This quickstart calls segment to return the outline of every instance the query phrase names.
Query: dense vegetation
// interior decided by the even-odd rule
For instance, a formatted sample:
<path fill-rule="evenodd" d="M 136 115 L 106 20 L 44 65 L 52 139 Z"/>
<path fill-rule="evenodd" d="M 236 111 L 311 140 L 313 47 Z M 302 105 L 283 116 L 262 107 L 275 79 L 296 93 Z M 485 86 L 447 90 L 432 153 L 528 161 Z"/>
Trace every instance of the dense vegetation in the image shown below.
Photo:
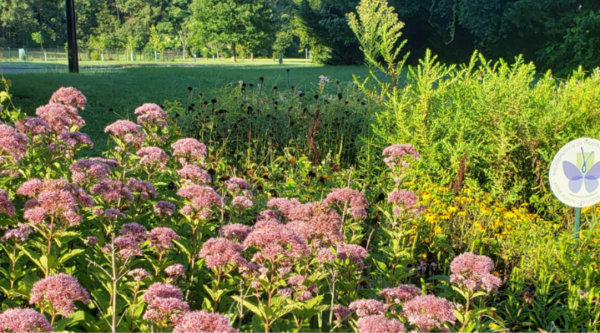
<path fill-rule="evenodd" d="M 76 0 L 80 46 L 98 51 L 103 49 L 144 50 L 150 54 L 155 50 L 185 50 L 187 54 L 215 55 L 217 51 L 230 57 L 234 47 L 241 55 L 302 57 L 307 46 L 315 61 L 341 64 L 359 64 L 363 58 L 358 42 L 346 23 L 346 14 L 354 11 L 359 0 L 231 0 L 225 1 L 203 0 L 110 0 L 106 1 Z M 405 49 L 414 55 L 408 60 L 412 63 L 423 57 L 428 47 L 445 62 L 466 62 L 476 48 L 488 58 L 512 59 L 522 53 L 525 61 L 534 61 L 543 69 L 549 68 L 565 73 L 581 64 L 588 68 L 597 67 L 600 54 L 600 3 L 593 0 L 553 0 L 543 1 L 521 0 L 454 0 L 391 0 L 390 4 L 406 26 L 403 35 L 408 41 Z M 27 47 L 64 46 L 66 39 L 64 15 L 64 0 L 27 0 L 23 1 L 3 1 L 0 5 L 0 46 Z"/>
<path fill-rule="evenodd" d="M 384 0 L 362 0 L 355 13 L 346 18 L 362 49 L 369 75 L 350 82 L 320 75 L 312 88 L 285 76 L 274 84 L 261 76 L 222 83 L 214 91 L 189 87 L 186 97 L 157 104 L 145 102 L 126 116 L 115 116 L 93 140 L 84 131 L 92 100 L 73 87 L 58 89 L 35 110 L 20 110 L 7 80 L 2 79 L 0 149 L 0 332 L 94 331 L 227 332 L 460 332 L 483 331 L 587 332 L 600 330 L 600 206 L 582 208 L 582 229 L 574 238 L 572 212 L 553 198 L 548 188 L 548 162 L 563 144 L 579 136 L 599 137 L 596 121 L 600 107 L 600 72 L 573 71 L 566 80 L 536 73 L 532 65 L 518 59 L 512 64 L 488 61 L 476 52 L 463 67 L 444 65 L 428 52 L 415 66 L 406 66 L 400 41 L 403 25 Z M 106 139 L 109 143 L 92 151 L 95 142 Z"/>

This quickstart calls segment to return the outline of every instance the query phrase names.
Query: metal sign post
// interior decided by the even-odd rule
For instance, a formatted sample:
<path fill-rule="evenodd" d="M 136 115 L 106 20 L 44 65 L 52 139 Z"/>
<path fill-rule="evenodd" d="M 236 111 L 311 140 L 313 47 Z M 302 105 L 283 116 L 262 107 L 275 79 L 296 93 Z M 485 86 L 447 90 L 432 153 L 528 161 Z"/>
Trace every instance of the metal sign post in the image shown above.
<path fill-rule="evenodd" d="M 66 11 L 67 31 L 68 53 L 68 58 L 69 72 L 74 73 L 79 73 L 78 54 L 77 46 L 76 27 L 76 20 L 75 11 L 74 0 L 64 0 L 66 1 L 65 5 Z"/>

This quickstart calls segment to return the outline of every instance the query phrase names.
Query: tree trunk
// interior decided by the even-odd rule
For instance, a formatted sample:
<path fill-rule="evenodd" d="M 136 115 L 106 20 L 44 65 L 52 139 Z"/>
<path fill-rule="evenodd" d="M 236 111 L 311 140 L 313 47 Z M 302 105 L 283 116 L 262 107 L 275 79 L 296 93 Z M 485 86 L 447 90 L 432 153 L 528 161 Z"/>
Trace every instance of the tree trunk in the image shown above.
<path fill-rule="evenodd" d="M 182 54 L 184 62 L 186 59 L 186 49 L 187 45 L 186 40 L 186 32 L 183 30 L 179 31 L 178 30 L 178 35 L 179 35 L 182 46 L 182 48 L 183 54 Z"/>
<path fill-rule="evenodd" d="M 255 61 L 254 60 L 254 57 L 252 52 L 251 54 L 251 62 Z"/>
<path fill-rule="evenodd" d="M 232 53 L 231 61 L 234 62 L 236 62 L 236 43 L 232 43 L 231 47 Z"/>

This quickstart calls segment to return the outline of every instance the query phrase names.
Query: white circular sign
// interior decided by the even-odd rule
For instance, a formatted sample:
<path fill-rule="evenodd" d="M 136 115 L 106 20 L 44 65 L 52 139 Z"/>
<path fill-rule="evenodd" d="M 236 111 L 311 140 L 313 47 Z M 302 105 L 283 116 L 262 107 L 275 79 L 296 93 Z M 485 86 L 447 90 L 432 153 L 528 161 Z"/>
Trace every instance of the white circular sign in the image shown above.
<path fill-rule="evenodd" d="M 554 194 L 560 201 L 569 206 L 579 208 L 590 206 L 600 202 L 600 141 L 588 138 L 583 138 L 574 140 L 563 146 L 555 156 L 550 166 L 549 179 L 551 189 Z"/>

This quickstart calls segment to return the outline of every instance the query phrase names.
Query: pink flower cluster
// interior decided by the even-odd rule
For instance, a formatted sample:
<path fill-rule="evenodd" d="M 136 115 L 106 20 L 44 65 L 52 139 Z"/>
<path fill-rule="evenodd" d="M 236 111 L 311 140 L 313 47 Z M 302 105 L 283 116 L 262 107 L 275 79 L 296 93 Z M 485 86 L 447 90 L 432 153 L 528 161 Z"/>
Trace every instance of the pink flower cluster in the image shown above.
<path fill-rule="evenodd" d="M 67 317 L 76 310 L 73 301 L 80 301 L 86 304 L 89 302 L 89 294 L 79 283 L 75 277 L 62 273 L 50 276 L 36 282 L 33 286 L 31 290 L 30 304 L 35 304 L 52 313 Z"/>
<path fill-rule="evenodd" d="M 391 168 L 401 164 L 403 167 L 408 167 L 408 164 L 403 164 L 402 161 L 404 157 L 408 155 L 417 160 L 419 160 L 419 154 L 414 148 L 411 144 L 395 144 L 388 147 L 383 150 L 383 156 L 389 156 L 386 158 L 384 158 L 384 162 Z"/>
<path fill-rule="evenodd" d="M 20 243 L 24 242 L 33 231 L 32 230 L 28 225 L 20 223 L 18 223 L 18 228 L 12 229 L 7 230 L 4 235 L 0 238 L 0 242 L 1 241 L 5 243 L 10 240 L 11 240 L 16 243 Z"/>
<path fill-rule="evenodd" d="M 342 244 L 337 247 L 337 258 L 344 261 L 348 259 L 350 263 L 356 266 L 360 270 L 364 269 L 364 264 L 362 259 L 366 258 L 368 254 L 366 249 L 359 245 L 351 244 Z"/>
<path fill-rule="evenodd" d="M 358 317 L 363 317 L 373 315 L 383 315 L 387 310 L 387 306 L 381 302 L 377 300 L 371 299 L 365 299 L 361 300 L 356 300 L 349 304 L 349 309 L 355 311 Z"/>
<path fill-rule="evenodd" d="M 169 202 L 165 201 L 159 201 L 158 203 L 154 205 L 154 213 L 157 215 L 162 216 L 160 217 L 172 216 L 173 212 L 175 211 L 176 207 L 175 205 Z"/>
<path fill-rule="evenodd" d="M 421 294 L 421 289 L 413 285 L 399 285 L 398 287 L 392 288 L 386 288 L 381 291 L 378 295 L 385 297 L 388 307 L 392 304 L 402 304 L 406 302 L 411 300 Z"/>
<path fill-rule="evenodd" d="M 232 206 L 240 210 L 245 210 L 251 207 L 252 207 L 253 203 L 249 198 L 242 196 L 236 196 L 232 201 Z"/>
<path fill-rule="evenodd" d="M 194 311 L 186 313 L 175 327 L 172 333 L 240 333 L 237 329 L 232 328 L 228 319 L 224 315 L 217 313 L 209 313 L 203 310 L 198 311 Z"/>
<path fill-rule="evenodd" d="M 489 293 L 497 290 L 502 283 L 501 279 L 490 273 L 494 270 L 494 263 L 489 257 L 481 255 L 477 255 L 467 252 L 455 258 L 451 261 L 450 268 L 452 273 L 450 277 L 451 282 L 464 287 L 471 291 L 483 290 Z"/>
<path fill-rule="evenodd" d="M 287 219 L 292 209 L 302 204 L 295 198 L 290 199 L 284 198 L 273 198 L 275 199 L 270 199 L 267 203 L 268 208 L 272 208 L 276 207 L 286 219 Z"/>
<path fill-rule="evenodd" d="M 15 129 L 10 126 L 4 124 L 0 124 L 0 156 L 9 157 L 17 161 L 26 156 L 28 141 L 26 135 L 16 132 Z"/>
<path fill-rule="evenodd" d="M 185 138 L 179 140 L 171 145 L 173 149 L 173 156 L 179 156 L 179 162 L 184 165 L 196 162 L 199 160 L 202 161 L 204 160 L 207 154 L 207 149 L 205 145 L 192 138 Z"/>
<path fill-rule="evenodd" d="M 137 244 L 143 244 L 148 238 L 147 230 L 146 227 L 134 222 L 128 223 L 123 225 L 120 231 L 121 235 L 130 239 Z"/>
<path fill-rule="evenodd" d="M 4 213 L 10 216 L 11 217 L 13 217 L 15 212 L 15 208 L 11 201 L 10 200 L 7 193 L 0 189 L 0 213 Z"/>
<path fill-rule="evenodd" d="M 226 225 L 222 227 L 222 235 L 226 238 L 239 241 L 239 242 L 243 242 L 252 230 L 252 228 L 248 226 L 237 223 L 238 224 L 234 224 Z"/>
<path fill-rule="evenodd" d="M 31 135 L 35 138 L 37 138 L 52 131 L 51 127 L 43 120 L 39 118 L 33 117 L 26 117 L 25 119 L 16 121 L 15 126 L 18 131 L 24 134 Z"/>
<path fill-rule="evenodd" d="M 372 315 L 360 318 L 359 318 L 357 322 L 357 326 L 359 333 L 405 333 L 406 329 L 404 325 L 399 321 L 395 319 L 388 318 L 383 315 Z"/>
<path fill-rule="evenodd" d="M 145 279 L 151 277 L 151 274 L 147 271 L 146 270 L 141 268 L 136 268 L 138 269 L 134 269 L 128 272 L 127 275 L 133 278 L 135 282 L 140 282 Z"/>
<path fill-rule="evenodd" d="M 177 298 L 182 299 L 183 295 L 180 289 L 176 286 L 169 284 L 156 282 L 149 286 L 146 292 L 143 297 L 144 302 L 150 302 L 156 298 Z"/>
<path fill-rule="evenodd" d="M 224 185 L 226 186 L 229 191 L 236 192 L 250 188 L 250 184 L 241 178 L 233 177 L 226 181 L 225 181 Z"/>
<path fill-rule="evenodd" d="M 179 189 L 177 193 L 180 196 L 190 200 L 191 204 L 186 205 L 182 208 L 181 213 L 187 216 L 191 216 L 195 214 L 197 218 L 206 219 L 212 216 L 211 208 L 214 206 L 220 206 L 222 203 L 222 199 L 213 188 L 207 186 L 192 185 Z"/>
<path fill-rule="evenodd" d="M 74 182 L 78 184 L 86 183 L 90 183 L 101 180 L 106 179 L 110 171 L 109 165 L 100 161 L 92 159 L 81 159 L 69 167 Z"/>
<path fill-rule="evenodd" d="M 314 295 L 318 293 L 318 288 L 315 284 L 308 286 L 305 285 L 306 278 L 301 275 L 294 275 L 288 279 L 287 284 L 292 288 L 287 288 L 279 290 L 278 294 L 285 298 L 291 297 L 292 294 L 296 294 L 295 295 L 296 300 L 302 302 L 310 300 L 314 298 Z"/>
<path fill-rule="evenodd" d="M 342 224 L 341 218 L 337 212 L 322 202 L 313 202 L 299 205 L 291 209 L 288 218 L 292 220 L 305 222 L 305 224 L 292 225 L 297 233 L 304 236 L 306 239 L 310 239 L 313 244 L 327 246 L 331 244 L 335 244 L 343 241 L 344 237 L 340 231 Z"/>
<path fill-rule="evenodd" d="M 183 295 L 180 289 L 170 284 L 154 283 L 147 290 L 143 297 L 144 301 L 149 303 L 143 316 L 143 319 L 148 321 L 164 329 L 164 328 L 177 325 L 183 317 L 185 313 L 189 311 L 189 307 L 187 303 L 183 301 Z"/>
<path fill-rule="evenodd" d="M 103 200 L 108 203 L 112 203 L 116 204 L 121 197 L 123 203 L 126 202 L 133 202 L 133 196 L 128 186 L 120 181 L 109 179 L 103 179 L 92 187 L 90 190 L 91 194 L 100 195 Z"/>
<path fill-rule="evenodd" d="M 186 164 L 182 169 L 178 170 L 178 175 L 184 179 L 187 180 L 186 185 L 202 185 L 207 184 L 212 182 L 212 178 L 206 171 L 202 169 L 198 166 L 194 164 Z"/>
<path fill-rule="evenodd" d="M 355 219 L 362 219 L 366 218 L 369 205 L 364 194 L 362 192 L 348 188 L 342 188 L 338 189 L 333 189 L 323 201 L 326 205 L 337 204 L 341 210 L 346 209 L 345 213 L 347 213 Z"/>
<path fill-rule="evenodd" d="M 121 236 L 114 239 L 113 243 L 118 256 L 119 256 L 122 261 L 126 261 L 135 256 L 141 256 L 143 253 L 141 249 L 133 240 L 128 237 Z M 113 248 L 111 244 L 106 244 L 103 248 L 103 252 L 108 253 L 113 251 Z"/>
<path fill-rule="evenodd" d="M 185 267 L 181 264 L 174 264 L 165 268 L 165 272 L 169 277 L 171 279 L 175 280 L 178 278 L 185 278 Z"/>
<path fill-rule="evenodd" d="M 77 131 L 78 132 L 66 132 L 59 135 L 58 140 L 62 142 L 64 146 L 72 149 L 77 149 L 83 146 L 88 146 L 93 149 L 93 143 L 88 135 Z"/>
<path fill-rule="evenodd" d="M 241 245 L 225 238 L 219 238 L 211 238 L 204 243 L 199 255 L 199 257 L 204 259 L 207 267 L 211 269 L 217 267 L 223 267 L 227 265 L 240 266 L 247 264 L 247 262 L 241 255 L 244 249 Z"/>
<path fill-rule="evenodd" d="M 131 193 L 137 197 L 143 200 L 147 200 L 151 198 L 156 198 L 158 195 L 152 183 L 151 182 L 143 181 L 132 178 L 130 178 L 127 183 L 128 188 L 129 188 Z"/>
<path fill-rule="evenodd" d="M 6 310 L 0 314 L 0 332 L 28 333 L 53 332 L 54 328 L 50 324 L 44 315 L 30 308 L 12 308 Z"/>
<path fill-rule="evenodd" d="M 136 155 L 140 157 L 139 163 L 144 166 L 148 168 L 155 168 L 159 170 L 164 170 L 169 159 L 168 155 L 160 148 L 156 147 L 143 147 L 136 152 Z"/>
<path fill-rule="evenodd" d="M 82 217 L 77 213 L 78 205 L 86 207 L 93 207 L 94 201 L 83 189 L 68 183 L 65 179 L 46 179 L 42 181 L 38 179 L 32 179 L 22 184 L 16 192 L 19 195 L 23 195 L 32 198 L 25 203 L 24 216 L 31 224 L 41 224 L 48 215 L 57 218 L 66 223 L 66 225 L 73 226 L 81 223 Z M 56 226 L 60 221 L 55 221 Z"/>
<path fill-rule="evenodd" d="M 418 198 L 414 192 L 410 190 L 395 190 L 390 193 L 388 197 L 388 202 L 394 205 L 393 211 L 395 216 L 399 217 L 405 211 L 411 211 L 414 216 L 418 216 L 423 210 L 423 206 L 417 206 Z"/>
<path fill-rule="evenodd" d="M 267 224 L 263 223 L 264 227 L 259 227 L 258 223 L 250 234 L 246 238 L 242 245 L 247 248 L 253 246 L 259 249 L 252 259 L 252 262 L 256 262 L 260 263 L 266 261 L 276 262 L 286 258 L 297 258 L 310 254 L 309 250 L 304 240 L 291 230 L 282 225 L 271 222 Z"/>
<path fill-rule="evenodd" d="M 50 126 L 54 132 L 60 134 L 81 128 L 85 123 L 82 117 L 78 115 L 78 110 L 74 107 L 56 103 L 50 103 L 36 109 L 36 115 Z"/>
<path fill-rule="evenodd" d="M 343 321 L 348 318 L 351 314 L 351 310 L 346 307 L 342 305 L 336 305 L 331 309 L 334 314 L 338 323 Z"/>
<path fill-rule="evenodd" d="M 97 237 L 93 236 L 88 236 L 84 242 L 85 245 L 90 247 L 94 247 L 99 241 Z"/>
<path fill-rule="evenodd" d="M 78 90 L 72 87 L 62 87 L 55 91 L 52 95 L 48 103 L 58 103 L 83 110 L 85 109 L 87 102 L 87 98 Z"/>
<path fill-rule="evenodd" d="M 114 124 L 108 125 L 105 129 L 105 133 L 110 133 L 117 137 L 121 137 L 126 144 L 131 144 L 135 146 L 141 146 L 146 138 L 146 134 L 142 131 L 140 126 L 130 121 L 126 120 L 117 120 Z"/>
<path fill-rule="evenodd" d="M 143 316 L 143 319 L 156 325 L 164 330 L 165 327 L 169 327 L 177 325 L 179 321 L 183 318 L 184 314 L 190 310 L 188 304 L 180 298 L 165 298 L 159 297 L 152 300 L 149 304 Z"/>
<path fill-rule="evenodd" d="M 178 240 L 180 236 L 171 229 L 172 228 L 162 227 L 152 229 L 149 235 L 150 245 L 152 246 L 159 252 L 169 249 L 173 247 L 172 240 Z"/>
<path fill-rule="evenodd" d="M 149 124 L 154 123 L 160 128 L 167 126 L 167 120 L 168 116 L 162 108 L 156 104 L 152 103 L 146 103 L 135 109 L 134 114 L 138 115 L 137 122 L 140 124 Z"/>
<path fill-rule="evenodd" d="M 455 323 L 456 319 L 453 312 L 453 307 L 452 303 L 442 298 L 435 297 L 434 295 L 425 295 L 423 296 L 419 296 L 407 302 L 403 306 L 402 313 L 407 319 L 410 324 L 417 326 L 419 332 L 429 332 L 435 329 L 443 329 L 442 325 L 447 322 L 453 324 Z"/>

